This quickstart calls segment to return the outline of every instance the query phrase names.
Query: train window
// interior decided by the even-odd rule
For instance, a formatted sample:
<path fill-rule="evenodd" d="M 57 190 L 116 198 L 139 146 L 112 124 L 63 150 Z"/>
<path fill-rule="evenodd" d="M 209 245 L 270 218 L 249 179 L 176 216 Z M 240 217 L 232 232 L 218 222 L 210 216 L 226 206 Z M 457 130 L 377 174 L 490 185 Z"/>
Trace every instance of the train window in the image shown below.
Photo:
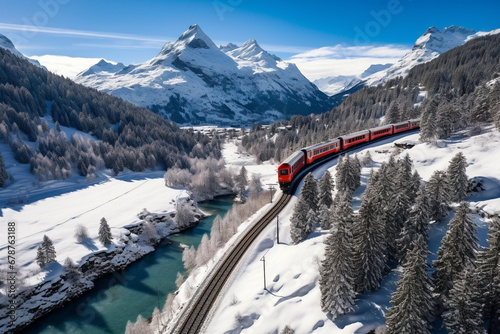
<path fill-rule="evenodd" d="M 288 175 L 288 170 L 287 169 L 284 169 L 280 170 L 280 175 Z"/>

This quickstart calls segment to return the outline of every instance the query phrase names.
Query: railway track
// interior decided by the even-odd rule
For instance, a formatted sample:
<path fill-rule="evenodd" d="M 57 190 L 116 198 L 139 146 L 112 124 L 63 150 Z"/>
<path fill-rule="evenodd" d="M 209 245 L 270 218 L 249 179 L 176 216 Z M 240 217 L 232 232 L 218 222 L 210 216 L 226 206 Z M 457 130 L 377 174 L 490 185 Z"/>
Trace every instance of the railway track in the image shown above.
<path fill-rule="evenodd" d="M 301 181 L 308 172 L 333 159 L 337 158 L 340 154 L 335 154 L 310 166 L 302 171 L 293 182 L 288 192 L 283 194 L 275 204 L 250 230 L 239 242 L 221 261 L 222 262 L 209 277 L 207 282 L 200 293 L 195 294 L 195 299 L 181 318 L 173 332 L 176 334 L 196 334 L 200 332 L 204 322 L 224 285 L 234 269 L 252 244 L 260 234 L 276 217 L 289 202 Z M 387 139 L 389 137 L 384 137 L 365 144 L 354 147 L 341 153 L 344 154 L 350 151 Z M 414 131 L 409 132 L 414 134 Z M 395 137 L 395 134 L 390 137 Z"/>

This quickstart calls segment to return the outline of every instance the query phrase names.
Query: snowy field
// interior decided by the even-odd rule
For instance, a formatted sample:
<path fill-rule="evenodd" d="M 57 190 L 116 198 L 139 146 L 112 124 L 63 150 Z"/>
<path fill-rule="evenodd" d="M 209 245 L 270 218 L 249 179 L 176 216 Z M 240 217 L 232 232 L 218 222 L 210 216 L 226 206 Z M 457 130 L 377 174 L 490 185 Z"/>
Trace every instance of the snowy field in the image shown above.
<path fill-rule="evenodd" d="M 252 248 L 235 274 L 224 295 L 219 298 L 218 308 L 212 315 L 204 333 L 279 333 L 287 324 L 298 333 L 340 333 L 344 334 L 365 333 L 385 323 L 384 315 L 390 304 L 390 293 L 394 291 L 399 272 L 395 270 L 385 278 L 379 291 L 358 296 L 356 304 L 357 310 L 348 315 L 340 317 L 333 321 L 322 312 L 320 306 L 319 276 L 318 269 L 324 253 L 324 241 L 329 231 L 317 229 L 304 241 L 297 245 L 293 245 L 289 236 L 290 216 L 297 199 L 296 196 L 280 216 L 280 244 L 276 244 L 276 227 L 273 223 Z M 434 170 L 446 170 L 450 160 L 457 152 L 462 151 L 468 160 L 467 173 L 469 177 L 481 177 L 484 181 L 484 191 L 467 197 L 473 207 L 478 207 L 490 213 L 500 212 L 500 175 L 497 168 L 500 163 L 500 134 L 494 128 L 487 128 L 483 134 L 471 137 L 465 137 L 459 134 L 448 140 L 438 141 L 435 145 L 418 143 L 418 134 L 401 136 L 396 141 L 414 142 L 418 144 L 414 148 L 402 151 L 399 155 L 409 154 L 414 163 L 414 167 L 425 181 L 429 179 Z M 354 195 L 355 211 L 361 202 L 361 195 L 365 188 L 371 168 L 378 168 L 396 149 L 390 139 L 358 152 L 362 154 L 369 150 L 374 162 L 362 170 L 362 185 Z M 429 257 L 429 261 L 435 260 L 435 254 L 446 231 L 451 214 L 446 221 L 431 226 L 429 248 L 432 253 Z M 478 235 L 481 245 L 485 245 L 488 221 L 475 214 L 474 219 L 478 226 Z M 337 161 L 334 160 L 313 173 L 316 178 L 320 178 L 327 169 L 334 175 Z M 261 259 L 265 256 L 267 290 L 264 290 L 263 263 Z M 263 174 L 266 166 L 261 166 Z"/>
<path fill-rule="evenodd" d="M 114 238 L 114 244 L 120 243 L 121 235 L 129 232 L 122 227 L 137 224 L 141 221 L 137 216 L 144 208 L 153 213 L 169 213 L 175 211 L 175 200 L 185 200 L 189 196 L 186 190 L 166 188 L 163 179 L 163 172 L 150 172 L 139 175 L 130 173 L 119 178 L 111 178 L 84 188 L 39 200 L 22 206 L 3 208 L 2 222 L 15 222 L 17 226 L 17 255 L 16 262 L 21 275 L 30 277 L 25 283 L 30 286 L 38 283 L 52 275 L 59 275 L 58 271 L 41 270 L 35 260 L 38 246 L 46 234 L 54 243 L 58 261 L 61 265 L 68 256 L 78 264 L 88 255 L 102 251 L 113 251 L 113 245 L 104 248 L 98 240 L 98 231 L 101 218 L 106 218 Z M 74 236 L 76 225 L 83 224 L 88 230 L 90 239 L 84 242 L 78 242 Z M 7 239 L 6 233 L 0 233 L 0 253 L 6 253 Z M 0 267 L 5 268 L 7 258 L 3 255 L 0 259 Z M 80 186 L 76 182 L 75 187 Z"/>

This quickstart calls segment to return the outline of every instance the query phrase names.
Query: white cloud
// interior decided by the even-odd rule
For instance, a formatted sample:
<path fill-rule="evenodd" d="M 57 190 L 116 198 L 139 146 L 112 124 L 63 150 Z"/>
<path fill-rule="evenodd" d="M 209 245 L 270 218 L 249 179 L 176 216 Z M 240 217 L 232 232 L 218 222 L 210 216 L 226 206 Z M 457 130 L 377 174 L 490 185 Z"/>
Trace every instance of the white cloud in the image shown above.
<path fill-rule="evenodd" d="M 63 75 L 66 77 L 73 79 L 75 78 L 77 74 L 85 70 L 99 62 L 103 58 L 93 58 L 73 57 L 53 55 L 45 55 L 41 56 L 35 56 L 29 57 L 38 61 L 50 71 L 56 74 Z M 109 61 L 108 62 L 114 63 L 116 62 Z"/>
<path fill-rule="evenodd" d="M 395 63 L 411 49 L 406 46 L 390 44 L 386 45 L 350 46 L 344 46 L 338 45 L 325 47 L 314 49 L 292 56 L 288 61 L 296 64 L 301 71 L 308 79 L 312 81 L 323 78 L 342 75 L 358 75 L 365 71 L 368 67 L 374 64 L 380 64 Z"/>

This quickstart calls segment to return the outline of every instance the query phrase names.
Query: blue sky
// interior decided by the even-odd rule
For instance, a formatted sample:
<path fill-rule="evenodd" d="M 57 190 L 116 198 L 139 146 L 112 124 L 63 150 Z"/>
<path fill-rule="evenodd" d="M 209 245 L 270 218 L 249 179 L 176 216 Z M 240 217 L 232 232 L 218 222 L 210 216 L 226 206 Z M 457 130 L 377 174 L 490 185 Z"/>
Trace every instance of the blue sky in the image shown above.
<path fill-rule="evenodd" d="M 454 24 L 478 31 L 487 31 L 500 28 L 500 0 L 473 1 L 379 0 L 345 1 L 243 0 L 181 0 L 177 1 L 161 0 L 144 0 L 140 1 L 124 0 L 31 0 L 15 1 L 3 1 L 0 16 L 0 32 L 13 40 L 19 50 L 29 56 L 46 54 L 103 58 L 126 63 L 137 63 L 152 58 L 160 49 L 164 42 L 173 41 L 193 23 L 197 23 L 216 44 L 231 42 L 240 44 L 251 38 L 255 39 L 267 50 L 289 60 L 295 54 L 319 48 L 336 46 L 349 47 L 362 45 L 379 46 L 388 46 L 387 59 L 398 58 L 403 49 L 407 51 L 418 37 L 431 25 L 440 29 Z"/>

